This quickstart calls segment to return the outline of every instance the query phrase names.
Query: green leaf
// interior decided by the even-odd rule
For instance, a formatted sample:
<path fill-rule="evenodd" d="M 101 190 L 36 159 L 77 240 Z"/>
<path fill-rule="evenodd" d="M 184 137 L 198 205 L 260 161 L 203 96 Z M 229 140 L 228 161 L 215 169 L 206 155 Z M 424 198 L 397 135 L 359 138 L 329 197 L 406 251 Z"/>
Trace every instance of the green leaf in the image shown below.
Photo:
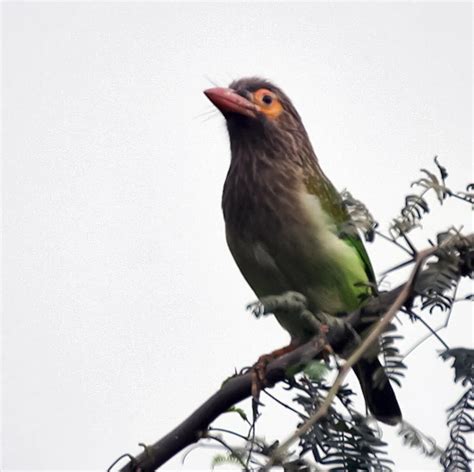
<path fill-rule="evenodd" d="M 462 384 L 465 385 L 470 381 L 472 384 L 472 379 L 474 379 L 474 350 L 467 348 L 454 348 L 443 351 L 440 355 L 444 361 L 450 358 L 454 359 L 452 366 L 455 371 L 455 382 L 462 379 Z"/>
<path fill-rule="evenodd" d="M 308 363 L 305 367 L 303 371 L 310 379 L 317 382 L 322 380 L 325 376 L 329 370 L 329 369 L 325 363 L 317 360 L 318 361 L 312 361 Z"/>
<path fill-rule="evenodd" d="M 226 413 L 237 413 L 245 422 L 250 423 L 246 414 L 244 410 L 240 408 L 236 407 L 233 406 L 226 411 Z"/>
<path fill-rule="evenodd" d="M 295 364 L 297 365 L 289 366 L 285 371 L 285 375 L 287 378 L 291 378 L 293 377 L 302 370 L 303 366 L 302 364 Z"/>
<path fill-rule="evenodd" d="M 211 464 L 211 468 L 213 469 L 217 466 L 233 464 L 235 465 L 239 465 L 241 464 L 238 458 L 236 457 L 232 454 L 218 454 L 213 457 Z"/>

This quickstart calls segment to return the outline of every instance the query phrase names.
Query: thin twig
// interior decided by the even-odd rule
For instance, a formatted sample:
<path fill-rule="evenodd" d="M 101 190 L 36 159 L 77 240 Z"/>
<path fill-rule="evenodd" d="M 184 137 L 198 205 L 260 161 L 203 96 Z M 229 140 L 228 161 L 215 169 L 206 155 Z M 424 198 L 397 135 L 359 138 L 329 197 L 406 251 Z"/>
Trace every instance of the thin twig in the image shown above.
<path fill-rule="evenodd" d="M 413 263 L 414 263 L 414 259 L 412 258 L 408 260 L 407 260 L 388 269 L 383 271 L 381 274 L 381 276 L 385 276 L 392 272 L 393 272 L 409 265 Z"/>
<path fill-rule="evenodd" d="M 220 432 L 230 434 L 240 438 L 246 441 L 250 440 L 249 439 L 249 438 L 243 435 L 230 430 L 218 427 L 209 427 L 209 431 L 212 432 Z"/>
<path fill-rule="evenodd" d="M 433 335 L 438 339 L 445 349 L 449 349 L 449 347 L 446 343 L 437 332 L 446 327 L 446 323 L 434 329 L 420 316 L 410 310 L 409 313 L 424 325 L 430 332 L 428 333 L 414 344 L 411 348 L 410 347 L 400 359 L 403 360 L 412 352 Z"/>
<path fill-rule="evenodd" d="M 264 393 L 277 403 L 283 407 L 291 411 L 296 414 L 303 419 L 307 419 L 307 416 L 280 400 L 276 397 L 268 392 L 267 390 L 263 390 L 262 392 Z"/>
<path fill-rule="evenodd" d="M 405 231 L 403 231 L 402 230 L 401 235 L 409 247 L 411 251 L 411 255 L 415 258 L 416 258 L 417 250 L 413 243 L 411 241 L 408 237 Z"/>
<path fill-rule="evenodd" d="M 411 256 L 413 256 L 413 255 L 406 247 L 401 244 L 396 240 L 389 236 L 388 236 L 377 230 L 374 230 L 374 233 L 380 237 L 391 243 L 395 245 L 402 250 Z"/>
<path fill-rule="evenodd" d="M 253 420 L 248 433 L 248 436 L 251 436 L 250 443 L 250 448 L 249 448 L 246 462 L 246 466 L 248 469 L 254 448 L 256 437 L 256 422 L 258 418 L 258 413 L 255 408 L 253 411 Z M 253 404 L 256 401 L 254 397 L 252 400 Z"/>
<path fill-rule="evenodd" d="M 416 317 L 430 332 L 413 345 L 407 352 L 403 355 L 402 360 L 406 358 L 413 351 L 427 340 L 433 335 L 440 341 L 443 345 L 445 349 L 449 349 L 449 347 L 443 339 L 437 333 L 448 326 L 453 309 L 456 296 L 458 290 L 459 284 L 456 284 L 454 288 L 453 295 L 453 301 L 450 307 L 445 321 L 442 325 L 437 328 L 433 329 L 423 318 L 410 310 L 408 311 L 410 315 Z"/>
<path fill-rule="evenodd" d="M 212 436 L 208 434 L 207 433 L 204 437 L 208 439 L 215 440 L 215 441 L 220 443 L 223 447 L 229 451 L 232 457 L 235 457 L 242 466 L 246 472 L 250 472 L 249 468 L 248 467 L 237 452 L 223 440 L 217 436 Z"/>

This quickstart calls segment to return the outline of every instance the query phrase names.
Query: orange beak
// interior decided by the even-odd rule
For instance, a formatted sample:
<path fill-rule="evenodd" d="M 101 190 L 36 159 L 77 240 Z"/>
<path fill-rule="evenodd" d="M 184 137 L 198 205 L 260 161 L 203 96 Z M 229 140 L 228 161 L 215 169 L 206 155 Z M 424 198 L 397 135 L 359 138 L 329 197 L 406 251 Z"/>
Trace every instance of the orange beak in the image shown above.
<path fill-rule="evenodd" d="M 240 95 L 232 89 L 218 87 L 205 90 L 204 93 L 207 97 L 224 115 L 227 113 L 236 113 L 247 116 L 252 118 L 256 118 L 259 108 L 250 101 Z"/>

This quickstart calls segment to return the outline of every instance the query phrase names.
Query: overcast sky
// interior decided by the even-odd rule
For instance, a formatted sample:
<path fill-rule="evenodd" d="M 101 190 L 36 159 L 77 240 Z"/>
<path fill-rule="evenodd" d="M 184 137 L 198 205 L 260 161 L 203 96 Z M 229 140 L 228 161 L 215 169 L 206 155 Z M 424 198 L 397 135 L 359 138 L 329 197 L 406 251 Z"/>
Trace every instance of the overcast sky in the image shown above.
<path fill-rule="evenodd" d="M 346 188 L 367 204 L 383 228 L 396 215 L 421 167 L 431 166 L 435 153 L 450 172 L 448 183 L 460 190 L 472 179 L 472 27 L 471 4 L 431 3 L 202 4 L 60 3 L 3 4 L 3 74 L 2 79 L 4 244 L 2 410 L 3 470 L 104 470 L 120 453 L 138 451 L 137 442 L 151 443 L 171 429 L 218 388 L 234 370 L 253 363 L 259 355 L 285 344 L 289 337 L 273 319 L 255 320 L 243 308 L 255 298 L 234 264 L 225 243 L 220 196 L 230 157 L 224 120 L 201 93 L 214 82 L 222 86 L 241 76 L 261 75 L 276 82 L 287 92 L 302 116 L 323 168 L 339 189 Z M 453 372 L 436 357 L 441 345 L 432 339 L 407 358 L 409 369 L 402 389 L 397 392 L 406 419 L 445 445 L 448 439 L 444 410 L 458 399 L 462 388 L 452 386 Z M 455 203 L 440 209 L 431 198 L 435 211 L 426 220 L 424 234 L 414 237 L 421 248 L 434 233 L 452 224 L 471 226 L 469 207 Z M 438 464 L 402 446 L 394 428 L 383 428 L 398 470 L 439 470 Z M 268 440 L 285 439 L 295 426 L 296 418 L 268 401 L 259 430 Z M 444 338 L 451 346 L 472 345 L 472 324 L 469 307 L 460 305 Z M 405 258 L 397 249 L 380 241 L 367 247 L 378 273 Z M 167 468 L 208 469 L 213 452 L 199 448 L 181 465 L 180 456 L 169 462 Z M 408 336 L 402 351 L 425 333 L 420 325 L 412 329 L 406 321 L 400 330 Z M 439 312 L 428 320 L 436 327 L 445 319 Z M 220 423 L 239 429 L 239 420 L 228 418 Z"/>

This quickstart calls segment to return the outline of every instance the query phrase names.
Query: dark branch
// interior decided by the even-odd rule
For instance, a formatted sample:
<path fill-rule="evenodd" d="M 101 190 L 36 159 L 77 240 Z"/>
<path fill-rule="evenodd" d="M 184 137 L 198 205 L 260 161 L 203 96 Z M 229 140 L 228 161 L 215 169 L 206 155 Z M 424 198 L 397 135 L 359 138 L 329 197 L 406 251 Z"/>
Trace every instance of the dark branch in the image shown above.
<path fill-rule="evenodd" d="M 149 472 L 154 471 L 186 447 L 205 437 L 209 426 L 214 420 L 234 405 L 251 396 L 252 374 L 248 372 L 231 378 L 224 383 L 222 387 L 184 421 L 168 434 L 153 444 L 146 447 L 144 451 L 120 469 L 120 472 Z M 280 357 L 268 364 L 266 375 L 268 386 L 272 386 L 287 378 L 286 374 L 287 368 L 298 366 L 302 367 L 308 362 L 318 356 L 328 343 L 337 353 L 350 339 L 354 339 L 354 328 L 378 320 L 393 303 L 404 288 L 405 283 L 390 291 L 382 293 L 377 297 L 369 300 L 365 305 L 348 315 L 341 324 L 331 325 L 329 332 L 324 336 L 317 336 L 292 352 Z M 415 296 L 422 295 L 430 286 L 432 282 L 432 273 L 427 269 L 418 275 L 416 282 L 412 288 L 408 305 Z M 470 276 L 470 271 L 463 271 L 463 264 L 467 264 L 472 272 L 472 251 L 465 258 L 460 260 L 460 276 Z M 472 234 L 465 238 L 471 251 L 474 243 L 474 238 Z"/>
<path fill-rule="evenodd" d="M 235 404 L 251 396 L 252 377 L 251 372 L 233 377 L 226 381 L 221 388 L 183 422 L 168 434 L 152 445 L 121 469 L 121 472 L 146 472 L 155 470 L 187 446 L 197 441 L 206 435 L 207 429 L 211 422 Z M 273 361 L 267 366 L 266 378 L 270 387 L 286 378 L 286 370 L 290 367 L 314 358 L 320 353 L 330 340 L 329 334 L 327 338 L 319 335 L 292 352 Z"/>

